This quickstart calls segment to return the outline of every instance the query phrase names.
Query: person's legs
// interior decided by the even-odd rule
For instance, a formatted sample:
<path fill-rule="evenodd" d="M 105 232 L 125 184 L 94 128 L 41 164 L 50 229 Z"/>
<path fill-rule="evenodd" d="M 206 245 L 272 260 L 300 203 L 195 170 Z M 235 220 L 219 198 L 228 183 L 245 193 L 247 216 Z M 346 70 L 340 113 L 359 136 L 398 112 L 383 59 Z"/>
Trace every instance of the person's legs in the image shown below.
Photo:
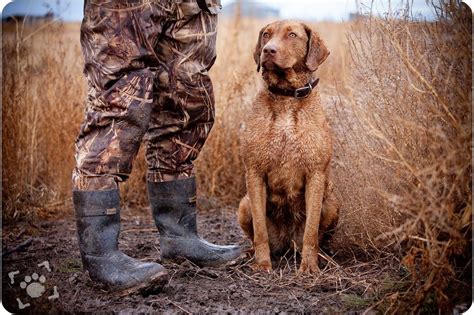
<path fill-rule="evenodd" d="M 117 182 L 125 180 L 130 174 L 133 161 L 137 153 L 144 134 L 148 128 L 153 102 L 153 83 L 160 61 L 157 57 L 154 48 L 162 29 L 161 23 L 168 18 L 168 13 L 160 6 L 143 0 L 93 1 L 86 1 L 85 15 L 81 28 L 81 44 L 85 60 L 84 71 L 88 86 L 85 115 L 76 144 L 76 167 L 73 173 L 73 187 L 78 190 L 100 190 L 117 188 Z"/>
<path fill-rule="evenodd" d="M 174 13 L 174 21 L 167 26 L 157 46 L 156 50 L 163 63 L 159 68 L 156 82 L 157 102 L 153 109 L 150 123 L 146 136 L 146 155 L 148 166 L 147 180 L 149 196 L 155 221 L 160 232 L 160 247 L 162 257 L 172 259 L 183 257 L 201 265 L 218 265 L 234 259 L 240 254 L 239 248 L 235 246 L 216 246 L 200 239 L 197 234 L 196 221 L 196 191 L 193 162 L 198 156 L 212 127 L 214 120 L 214 99 L 212 83 L 207 73 L 215 61 L 216 30 L 217 15 L 202 11 L 195 0 L 176 5 Z"/>
<path fill-rule="evenodd" d="M 176 6 L 174 13 L 175 21 L 165 29 L 155 50 L 163 64 L 157 69 L 157 75 L 155 83 L 157 104 L 154 106 L 146 138 L 146 157 L 148 165 L 147 179 L 152 182 L 159 182 L 192 177 L 194 173 L 193 162 L 197 157 L 212 127 L 214 120 L 214 99 L 212 83 L 208 75 L 208 71 L 214 63 L 215 57 L 216 30 L 217 16 L 201 12 L 195 0 Z"/>
<path fill-rule="evenodd" d="M 73 195 L 82 261 L 91 278 L 106 285 L 115 290 L 133 290 L 163 282 L 167 274 L 161 265 L 154 263 L 143 263 L 124 254 L 118 250 L 118 237 L 120 229 L 120 200 L 117 182 L 126 180 L 131 171 L 133 161 L 137 153 L 144 134 L 148 127 L 153 101 L 153 83 L 156 69 L 160 61 L 156 58 L 153 47 L 162 30 L 161 25 L 168 13 L 159 6 L 140 0 L 101 1 L 95 0 L 85 2 L 85 15 L 81 28 L 81 42 L 85 63 L 84 71 L 88 86 L 85 116 L 76 144 L 76 166 L 73 172 Z"/>

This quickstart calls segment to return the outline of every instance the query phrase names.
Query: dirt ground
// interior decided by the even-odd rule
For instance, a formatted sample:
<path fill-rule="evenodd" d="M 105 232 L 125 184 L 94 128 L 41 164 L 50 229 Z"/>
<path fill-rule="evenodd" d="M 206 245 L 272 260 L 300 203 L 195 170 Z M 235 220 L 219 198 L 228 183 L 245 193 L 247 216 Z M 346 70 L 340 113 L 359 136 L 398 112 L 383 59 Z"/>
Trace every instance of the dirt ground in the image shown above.
<path fill-rule="evenodd" d="M 403 284 L 403 279 L 393 271 L 397 269 L 386 261 L 373 261 L 372 265 L 346 253 L 338 252 L 321 260 L 322 273 L 317 276 L 296 276 L 295 272 L 299 261 L 291 255 L 274 262 L 274 270 L 271 274 L 253 271 L 249 266 L 251 259 L 244 255 L 233 265 L 218 269 L 197 267 L 186 261 L 180 264 L 163 263 L 171 276 L 168 285 L 160 292 L 122 297 L 104 291 L 102 287 L 94 283 L 82 271 L 72 210 L 69 210 L 66 218 L 35 223 L 27 222 L 3 226 L 2 303 L 7 310 L 16 313 L 69 313 L 106 311 L 148 313 L 155 311 L 177 313 L 240 312 L 293 312 L 344 313 L 364 310 L 376 304 L 376 298 L 386 290 Z M 140 215 L 131 215 L 128 208 L 122 210 L 122 229 L 119 246 L 128 255 L 150 261 L 159 261 L 159 243 L 156 230 L 147 209 L 139 210 Z M 250 244 L 244 237 L 238 226 L 234 209 L 216 210 L 211 206 L 199 212 L 198 221 L 200 234 L 210 241 L 222 244 L 237 243 L 248 249 Z M 41 285 L 46 289 L 39 297 L 33 298 L 27 292 L 30 284 Z M 45 260 L 49 263 L 50 271 L 46 269 Z M 19 308 L 21 302 L 24 309 Z"/>

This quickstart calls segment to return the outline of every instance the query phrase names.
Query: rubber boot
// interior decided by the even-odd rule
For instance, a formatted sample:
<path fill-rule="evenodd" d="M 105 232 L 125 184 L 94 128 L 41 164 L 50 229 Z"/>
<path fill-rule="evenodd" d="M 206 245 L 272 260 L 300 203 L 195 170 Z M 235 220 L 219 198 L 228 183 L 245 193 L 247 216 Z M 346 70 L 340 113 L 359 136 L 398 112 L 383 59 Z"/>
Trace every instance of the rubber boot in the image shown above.
<path fill-rule="evenodd" d="M 142 290 L 157 289 L 163 286 L 167 281 L 167 273 L 162 265 L 150 262 L 142 262 L 126 255 L 118 249 L 118 238 L 120 230 L 120 201 L 119 190 L 97 191 L 79 191 L 75 190 L 72 195 L 75 208 L 79 245 L 83 266 L 89 273 L 90 278 L 94 281 L 104 284 L 112 291 L 121 291 L 125 294 L 130 294 Z"/>
<path fill-rule="evenodd" d="M 154 219 L 160 234 L 160 250 L 162 259 L 175 260 L 179 258 L 184 258 L 200 266 L 217 266 L 225 264 L 234 260 L 240 255 L 240 248 L 234 245 L 226 246 L 220 246 L 212 244 L 202 239 L 198 236 L 196 220 L 196 189 L 195 178 L 188 178 L 179 180 L 155 183 L 153 182 L 148 182 L 148 191 Z"/>

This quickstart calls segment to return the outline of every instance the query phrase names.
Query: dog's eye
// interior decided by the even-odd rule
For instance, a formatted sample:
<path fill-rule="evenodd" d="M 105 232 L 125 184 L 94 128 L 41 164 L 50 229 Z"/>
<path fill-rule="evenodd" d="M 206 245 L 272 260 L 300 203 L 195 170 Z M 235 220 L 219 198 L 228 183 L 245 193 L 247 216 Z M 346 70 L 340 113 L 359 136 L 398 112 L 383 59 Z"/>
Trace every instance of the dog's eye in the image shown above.
<path fill-rule="evenodd" d="M 297 37 L 296 33 L 292 32 L 290 32 L 288 36 L 291 38 L 296 38 Z"/>
<path fill-rule="evenodd" d="M 263 33 L 262 37 L 265 38 L 269 38 L 270 36 L 271 35 L 267 32 Z"/>

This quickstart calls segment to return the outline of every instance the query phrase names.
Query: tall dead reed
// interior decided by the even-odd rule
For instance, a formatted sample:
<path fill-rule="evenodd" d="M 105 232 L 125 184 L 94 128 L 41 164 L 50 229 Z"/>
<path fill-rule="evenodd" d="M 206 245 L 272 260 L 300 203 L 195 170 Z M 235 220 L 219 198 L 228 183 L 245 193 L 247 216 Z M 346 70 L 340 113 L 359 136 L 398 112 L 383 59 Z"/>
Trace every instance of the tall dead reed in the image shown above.
<path fill-rule="evenodd" d="M 26 20 L 4 23 L 3 32 L 2 139 L 2 192 L 3 218 L 31 217 L 64 211 L 64 201 L 69 194 L 71 169 L 73 165 L 73 153 L 74 139 L 83 109 L 82 100 L 84 88 L 81 72 L 80 48 L 76 45 L 69 44 L 78 38 L 78 34 L 71 33 L 68 26 L 52 21 L 45 21 L 32 25 Z"/>
<path fill-rule="evenodd" d="M 377 251 L 394 251 L 396 243 L 401 245 L 402 266 L 411 273 L 412 283 L 406 291 L 393 293 L 389 298 L 398 302 L 390 306 L 391 311 L 406 307 L 417 312 L 430 303 L 446 313 L 457 301 L 451 298 L 453 290 L 463 291 L 470 287 L 471 229 L 472 216 L 471 201 L 471 151 L 470 144 L 472 137 L 471 87 L 472 51 L 471 40 L 472 18 L 469 9 L 457 1 L 448 1 L 439 6 L 431 4 L 437 15 L 437 21 L 416 21 L 411 18 L 409 2 L 396 18 L 378 19 L 370 16 L 355 26 L 348 36 L 353 64 L 353 78 L 352 89 L 345 102 L 356 122 L 351 124 L 357 133 L 351 135 L 349 146 L 360 153 L 354 164 L 360 182 L 354 184 L 352 197 L 346 189 L 347 198 L 363 202 L 353 210 L 358 214 L 345 218 L 353 224 L 343 232 L 350 234 L 366 233 L 365 243 Z"/>

